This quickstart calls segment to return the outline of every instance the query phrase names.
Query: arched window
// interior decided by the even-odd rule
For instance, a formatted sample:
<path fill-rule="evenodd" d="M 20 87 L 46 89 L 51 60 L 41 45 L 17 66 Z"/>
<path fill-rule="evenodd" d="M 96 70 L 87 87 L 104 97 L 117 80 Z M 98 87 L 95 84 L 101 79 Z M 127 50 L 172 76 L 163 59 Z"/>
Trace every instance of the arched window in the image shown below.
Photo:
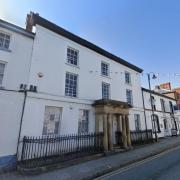
<path fill-rule="evenodd" d="M 155 134 L 155 129 L 157 133 L 160 133 L 161 131 L 159 122 L 159 118 L 158 115 L 154 115 L 156 114 L 152 115 L 153 127 L 153 131 Z"/>

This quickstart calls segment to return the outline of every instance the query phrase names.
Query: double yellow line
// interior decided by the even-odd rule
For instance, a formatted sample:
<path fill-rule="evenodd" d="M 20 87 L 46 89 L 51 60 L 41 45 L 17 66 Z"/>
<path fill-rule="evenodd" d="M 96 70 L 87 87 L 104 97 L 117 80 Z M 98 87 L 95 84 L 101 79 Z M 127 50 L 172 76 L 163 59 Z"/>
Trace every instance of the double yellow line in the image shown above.
<path fill-rule="evenodd" d="M 153 156 L 137 162 L 133 163 L 130 165 L 128 165 L 124 167 L 109 173 L 94 179 L 95 180 L 102 180 L 107 179 L 115 175 L 117 175 L 127 171 L 131 169 L 141 165 L 143 164 L 151 161 L 167 154 L 178 149 L 180 149 L 180 146 L 177 146 L 177 147 L 169 149 L 170 150 L 166 150 L 158 154 Z"/>

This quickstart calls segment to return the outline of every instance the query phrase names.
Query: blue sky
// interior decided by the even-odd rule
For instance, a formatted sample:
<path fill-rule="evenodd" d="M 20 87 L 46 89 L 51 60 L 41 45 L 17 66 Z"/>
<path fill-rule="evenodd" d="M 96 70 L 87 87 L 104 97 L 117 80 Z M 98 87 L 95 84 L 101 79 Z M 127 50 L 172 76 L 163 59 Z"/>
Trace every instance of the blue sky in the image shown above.
<path fill-rule="evenodd" d="M 43 17 L 76 34 L 115 54 L 116 55 L 144 69 L 144 74 L 142 77 L 142 84 L 147 87 L 147 79 L 145 74 L 148 72 L 154 72 L 159 74 L 158 79 L 152 82 L 153 85 L 163 82 L 169 81 L 173 82 L 173 86 L 180 86 L 180 1 L 178 0 L 98 0 L 1 0 L 0 13 L 0 18 L 7 20 L 21 26 L 25 25 L 26 14 L 30 11 L 38 12 Z M 175 75 L 176 72 L 179 76 Z"/>

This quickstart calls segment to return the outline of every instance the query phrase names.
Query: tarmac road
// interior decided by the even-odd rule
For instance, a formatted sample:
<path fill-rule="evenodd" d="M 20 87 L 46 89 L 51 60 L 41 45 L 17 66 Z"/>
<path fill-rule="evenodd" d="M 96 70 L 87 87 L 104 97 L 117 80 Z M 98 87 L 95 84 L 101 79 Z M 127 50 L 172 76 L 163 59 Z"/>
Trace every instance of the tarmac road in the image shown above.
<path fill-rule="evenodd" d="M 160 154 L 160 155 L 155 156 L 145 160 L 126 167 L 113 172 L 105 175 L 101 177 L 97 178 L 97 180 L 103 180 L 101 179 L 110 180 L 180 180 L 180 146 L 176 148 L 168 151 Z"/>

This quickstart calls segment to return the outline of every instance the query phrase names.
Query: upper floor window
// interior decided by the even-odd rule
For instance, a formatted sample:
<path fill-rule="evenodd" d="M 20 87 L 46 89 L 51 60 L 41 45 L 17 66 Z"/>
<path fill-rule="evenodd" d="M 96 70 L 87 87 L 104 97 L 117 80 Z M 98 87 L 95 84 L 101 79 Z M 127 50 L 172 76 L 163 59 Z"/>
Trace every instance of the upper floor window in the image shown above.
<path fill-rule="evenodd" d="M 165 111 L 165 101 L 162 99 L 160 99 L 161 104 L 161 108 L 164 113 Z"/>
<path fill-rule="evenodd" d="M 109 99 L 110 97 L 110 84 L 104 83 L 102 83 L 102 99 Z"/>
<path fill-rule="evenodd" d="M 152 104 L 152 110 L 156 111 L 156 106 L 155 101 L 156 103 L 154 96 L 153 97 L 152 95 L 150 100 Z"/>
<path fill-rule="evenodd" d="M 126 92 L 127 103 L 131 105 L 133 105 L 133 99 L 132 94 L 132 90 L 127 89 Z"/>
<path fill-rule="evenodd" d="M 131 84 L 131 76 L 129 72 L 125 71 L 125 83 L 127 84 Z"/>
<path fill-rule="evenodd" d="M 101 62 L 101 75 L 105 76 L 109 76 L 109 64 L 105 63 L 106 62 Z"/>
<path fill-rule="evenodd" d="M 2 84 L 4 75 L 5 63 L 1 63 L 0 61 L 0 87 Z"/>
<path fill-rule="evenodd" d="M 174 113 L 174 110 L 173 105 L 171 101 L 169 101 L 170 111 L 172 113 Z"/>
<path fill-rule="evenodd" d="M 76 50 L 72 48 L 68 47 L 67 50 L 67 61 L 68 63 L 73 65 L 78 66 L 78 63 L 79 51 Z"/>
<path fill-rule="evenodd" d="M 78 129 L 78 133 L 88 133 L 89 118 L 89 111 L 87 110 L 81 110 L 83 109 L 79 110 L 79 114 Z"/>
<path fill-rule="evenodd" d="M 10 41 L 10 35 L 3 32 L 0 32 L 0 48 L 3 49 L 9 49 Z"/>
<path fill-rule="evenodd" d="M 66 73 L 65 88 L 65 95 L 68 96 L 73 97 L 77 97 L 77 87 L 78 79 L 78 75 L 69 73 Z"/>

